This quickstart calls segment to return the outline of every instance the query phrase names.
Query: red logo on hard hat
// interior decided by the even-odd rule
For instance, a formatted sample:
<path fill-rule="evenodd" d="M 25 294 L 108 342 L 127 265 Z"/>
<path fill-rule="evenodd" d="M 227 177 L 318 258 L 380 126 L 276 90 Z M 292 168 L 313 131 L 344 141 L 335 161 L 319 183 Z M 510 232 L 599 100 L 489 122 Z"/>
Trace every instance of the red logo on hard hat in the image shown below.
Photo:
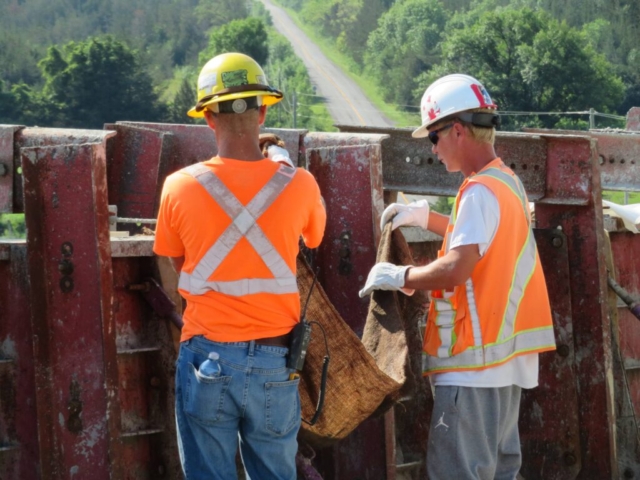
<path fill-rule="evenodd" d="M 471 85 L 472 90 L 475 94 L 479 102 L 481 108 L 497 108 L 497 105 L 493 102 L 485 88 L 477 84 Z"/>
<path fill-rule="evenodd" d="M 440 113 L 440 109 L 437 104 L 436 102 L 431 103 L 431 99 L 429 96 L 426 100 L 426 102 L 422 107 L 422 111 L 426 111 L 428 105 L 432 105 L 430 109 L 426 112 L 430 120 L 434 120 Z"/>

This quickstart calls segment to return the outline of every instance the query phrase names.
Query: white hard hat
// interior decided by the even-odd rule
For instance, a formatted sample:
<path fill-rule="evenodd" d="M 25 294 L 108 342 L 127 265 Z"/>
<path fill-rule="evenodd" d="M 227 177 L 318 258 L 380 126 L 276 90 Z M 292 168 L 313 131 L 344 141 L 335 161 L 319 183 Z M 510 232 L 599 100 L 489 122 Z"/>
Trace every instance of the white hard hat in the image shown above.
<path fill-rule="evenodd" d="M 497 109 L 497 105 L 492 100 L 485 88 L 478 80 L 468 75 L 460 74 L 451 74 L 437 80 L 426 89 L 421 101 L 421 111 L 422 125 L 411 134 L 415 138 L 428 136 L 428 127 L 444 118 L 454 114 L 480 108 L 487 109 Z"/>

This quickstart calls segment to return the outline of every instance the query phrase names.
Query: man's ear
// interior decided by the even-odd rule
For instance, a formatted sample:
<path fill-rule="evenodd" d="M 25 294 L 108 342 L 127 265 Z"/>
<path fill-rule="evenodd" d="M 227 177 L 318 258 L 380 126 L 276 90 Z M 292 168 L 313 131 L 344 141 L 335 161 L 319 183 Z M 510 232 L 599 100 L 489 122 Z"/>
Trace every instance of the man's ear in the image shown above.
<path fill-rule="evenodd" d="M 454 122 L 452 129 L 453 130 L 452 134 L 455 134 L 457 138 L 458 137 L 465 136 L 469 133 L 466 127 L 466 126 L 459 122 Z"/>
<path fill-rule="evenodd" d="M 215 119 L 215 115 L 210 110 L 206 109 L 204 111 L 204 117 L 208 125 L 212 130 L 216 130 Z"/>
<path fill-rule="evenodd" d="M 261 105 L 259 108 L 259 124 L 262 125 L 264 124 L 266 117 L 267 110 L 267 106 L 265 105 Z"/>

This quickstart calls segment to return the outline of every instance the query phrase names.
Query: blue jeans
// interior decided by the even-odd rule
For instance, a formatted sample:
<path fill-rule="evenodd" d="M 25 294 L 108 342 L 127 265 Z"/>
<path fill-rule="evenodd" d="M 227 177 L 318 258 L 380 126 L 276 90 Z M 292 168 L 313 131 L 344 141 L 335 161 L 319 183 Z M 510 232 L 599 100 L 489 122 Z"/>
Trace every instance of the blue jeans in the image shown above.
<path fill-rule="evenodd" d="M 301 416 L 298 389 L 299 379 L 289 381 L 290 370 L 286 366 L 287 347 L 258 345 L 253 342 L 214 343 L 200 336 L 181 343 L 176 372 L 176 416 L 179 452 L 186 480 L 237 479 L 235 461 L 239 436 L 242 459 L 247 473 L 254 480 L 273 479 L 296 480 L 295 458 L 297 450 L 297 437 Z M 220 355 L 221 376 L 217 378 L 202 378 L 197 369 L 212 350 Z"/>

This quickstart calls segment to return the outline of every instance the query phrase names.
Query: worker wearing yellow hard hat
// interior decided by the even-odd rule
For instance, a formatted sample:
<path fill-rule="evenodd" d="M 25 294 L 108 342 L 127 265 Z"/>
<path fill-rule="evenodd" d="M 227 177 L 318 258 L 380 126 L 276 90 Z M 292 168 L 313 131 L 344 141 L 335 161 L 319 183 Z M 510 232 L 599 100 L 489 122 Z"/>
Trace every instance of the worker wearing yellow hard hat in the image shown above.
<path fill-rule="evenodd" d="M 226 53 L 217 56 L 208 61 L 202 69 L 198 78 L 197 89 L 197 104 L 187 112 L 189 116 L 195 118 L 204 118 L 204 110 L 208 109 L 214 112 L 225 111 L 229 113 L 243 113 L 246 109 L 258 107 L 262 105 L 270 106 L 279 102 L 283 97 L 282 92 L 268 85 L 266 76 L 262 68 L 253 58 L 241 53 Z M 224 105 L 220 105 L 224 101 Z"/>
<path fill-rule="evenodd" d="M 204 118 L 216 139 L 216 156 L 171 173 L 164 183 L 157 219 L 154 253 L 171 258 L 179 274 L 178 290 L 187 303 L 175 376 L 176 422 L 180 461 L 186 478 L 221 480 L 236 478 L 236 454 L 239 448 L 248 477 L 255 479 L 274 478 L 296 480 L 297 436 L 301 422 L 299 379 L 292 375 L 288 354 L 294 328 L 300 324 L 300 296 L 296 279 L 296 261 L 301 237 L 308 248 L 316 248 L 323 238 L 326 216 L 317 182 L 308 171 L 294 166 L 283 147 L 266 157 L 260 145 L 260 129 L 265 120 L 268 107 L 280 101 L 284 94 L 269 85 L 263 70 L 254 59 L 238 52 L 218 55 L 205 64 L 198 79 L 196 104 L 187 115 Z"/>

